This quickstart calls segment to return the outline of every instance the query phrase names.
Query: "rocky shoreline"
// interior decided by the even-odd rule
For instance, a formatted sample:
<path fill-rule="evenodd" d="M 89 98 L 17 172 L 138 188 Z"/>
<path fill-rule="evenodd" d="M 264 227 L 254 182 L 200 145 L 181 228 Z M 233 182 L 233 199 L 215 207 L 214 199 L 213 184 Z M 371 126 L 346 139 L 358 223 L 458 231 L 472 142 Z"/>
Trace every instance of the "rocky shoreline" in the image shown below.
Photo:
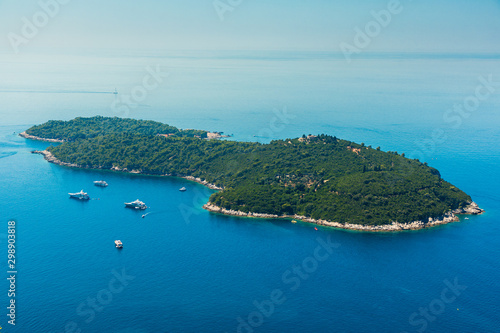
<path fill-rule="evenodd" d="M 73 167 L 82 168 L 82 167 L 76 164 L 69 163 L 63 162 L 59 160 L 48 151 L 47 150 L 39 151 L 35 150 L 35 151 L 30 152 L 34 154 L 39 154 L 44 156 L 45 160 L 49 161 L 48 162 L 64 166 Z"/>
<path fill-rule="evenodd" d="M 40 141 L 58 143 L 63 143 L 64 141 L 65 140 L 53 139 L 48 139 L 42 138 L 35 136 L 30 135 L 25 132 L 21 132 L 23 133 L 19 133 L 19 136 L 23 137 L 23 138 Z"/>
<path fill-rule="evenodd" d="M 228 210 L 209 203 L 205 204 L 203 208 L 211 212 L 227 215 L 242 217 L 261 218 L 277 219 L 281 218 L 290 219 L 296 219 L 304 222 L 341 229 L 371 232 L 392 232 L 408 230 L 418 230 L 460 221 L 457 215 L 479 215 L 485 212 L 474 202 L 471 202 L 467 207 L 451 211 L 439 218 L 430 218 L 427 222 L 421 221 L 417 221 L 406 223 L 392 222 L 392 224 L 371 226 L 365 225 L 334 222 L 325 220 L 317 220 L 309 217 L 297 215 L 279 215 L 237 211 L 233 210 Z M 58 159 L 47 150 L 41 151 L 32 151 L 32 153 L 43 155 L 48 162 L 63 166 L 88 169 L 87 167 L 61 161 Z M 196 182 L 214 190 L 223 190 L 223 188 L 219 187 L 204 180 L 190 176 L 178 176 L 181 178 Z M 108 170 L 148 175 L 139 170 L 134 170 L 122 169 L 115 166 Z M 159 176 L 174 176 L 169 174 Z M 97 168 L 102 170 L 106 168 Z"/>
<path fill-rule="evenodd" d="M 391 222 L 393 224 L 369 226 L 365 225 L 334 222 L 324 220 L 320 220 L 298 215 L 282 215 L 282 216 L 271 214 L 252 213 L 252 212 L 247 213 L 239 211 L 225 209 L 209 203 L 205 204 L 203 208 L 212 212 L 227 215 L 243 217 L 260 218 L 271 218 L 276 219 L 281 218 L 290 219 L 290 218 L 299 220 L 305 222 L 325 226 L 349 230 L 373 232 L 391 232 L 409 230 L 418 230 L 459 221 L 458 214 L 477 215 L 484 213 L 484 210 L 480 209 L 476 203 L 472 202 L 470 205 L 463 209 L 458 209 L 450 212 L 439 218 L 429 218 L 428 222 L 420 221 L 416 221 L 407 223 Z"/>
<path fill-rule="evenodd" d="M 145 173 L 140 170 L 129 170 L 125 168 L 121 168 L 114 166 L 111 168 L 106 168 L 102 167 L 96 168 L 91 168 L 71 163 L 63 162 L 58 159 L 50 152 L 46 150 L 40 151 L 35 150 L 31 152 L 34 154 L 39 154 L 44 156 L 45 160 L 51 163 L 64 166 L 78 168 L 86 169 L 107 170 L 137 174 L 148 175 L 169 177 L 173 177 L 174 175 L 170 174 L 166 174 L 162 175 Z M 175 176 L 181 178 L 191 181 L 196 182 L 209 188 L 215 190 L 220 190 L 224 189 L 199 178 L 191 176 Z"/>

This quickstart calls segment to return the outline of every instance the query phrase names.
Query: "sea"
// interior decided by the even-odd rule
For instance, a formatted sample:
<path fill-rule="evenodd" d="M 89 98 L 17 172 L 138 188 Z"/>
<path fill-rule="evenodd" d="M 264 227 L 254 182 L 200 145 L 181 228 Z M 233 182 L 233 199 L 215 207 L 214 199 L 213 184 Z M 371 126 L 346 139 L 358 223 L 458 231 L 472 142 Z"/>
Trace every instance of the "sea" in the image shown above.
<path fill-rule="evenodd" d="M 361 53 L 350 63 L 339 54 L 324 52 L 280 51 L 73 51 L 58 52 L 41 50 L 14 55 L 0 52 L 0 260 L 4 278 L 0 284 L 0 332 L 95 332 L 128 333 L 187 332 L 500 332 L 500 54 L 430 53 Z M 443 178 L 471 195 L 485 213 L 479 216 L 461 216 L 459 222 L 424 230 L 387 233 L 354 232 L 282 220 L 227 217 L 202 210 L 213 190 L 183 179 L 75 169 L 51 164 L 30 151 L 44 149 L 51 144 L 23 139 L 17 134 L 38 123 L 97 115 L 156 120 L 184 129 L 190 128 L 221 132 L 232 136 L 229 140 L 266 142 L 312 134 L 327 134 L 416 158 L 439 170 Z M 124 201 L 143 200 L 149 207 L 146 213 L 124 208 Z M 86 202 L 69 199 L 68 193 L 84 189 L 92 198 Z M 110 185 L 105 188 L 95 187 L 92 181 L 104 179 Z M 115 248 L 114 240 L 122 240 L 124 249 Z"/>

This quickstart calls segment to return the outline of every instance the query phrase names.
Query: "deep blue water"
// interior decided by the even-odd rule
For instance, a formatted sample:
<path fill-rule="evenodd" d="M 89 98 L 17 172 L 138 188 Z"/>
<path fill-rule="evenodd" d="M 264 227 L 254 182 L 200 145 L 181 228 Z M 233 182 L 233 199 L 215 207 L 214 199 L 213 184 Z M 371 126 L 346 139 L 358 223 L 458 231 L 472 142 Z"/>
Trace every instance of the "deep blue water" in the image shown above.
<path fill-rule="evenodd" d="M 71 332 L 72 324 L 83 332 L 238 332 L 308 332 L 467 332 L 498 332 L 500 306 L 499 183 L 500 143 L 500 86 L 454 129 L 443 118 L 444 112 L 474 93 L 479 77 L 492 75 L 494 82 L 500 82 L 499 57 L 424 55 L 366 56 L 348 66 L 341 58 L 319 54 L 242 56 L 238 54 L 204 55 L 190 53 L 147 56 L 52 56 L 0 57 L 4 75 L 0 84 L 0 222 L 0 241 L 7 261 L 7 221 L 14 219 L 17 224 L 17 326 L 11 327 L 1 313 L 0 325 L 10 332 Z M 118 89 L 120 95 L 129 93 L 148 74 L 144 67 L 158 65 L 172 74 L 126 116 L 163 121 L 182 128 L 201 128 L 233 134 L 235 139 L 265 141 L 314 133 L 325 133 L 418 157 L 440 170 L 443 177 L 473 196 L 487 214 L 429 230 L 387 234 L 350 232 L 285 221 L 244 219 L 210 214 L 201 208 L 212 192 L 200 185 L 180 179 L 138 176 L 108 172 L 77 170 L 50 164 L 29 151 L 44 148 L 49 144 L 24 140 L 16 135 L 33 124 L 52 119 L 63 119 L 100 114 L 124 116 L 110 106 L 116 96 L 104 93 Z M 142 213 L 123 208 L 123 202 L 139 198 L 148 204 L 150 214 L 143 220 Z M 69 199 L 67 193 L 85 189 L 94 200 L 85 203 Z M 6 280 L 0 286 L 2 309 L 8 305 Z M 105 179 L 110 185 L 106 188 L 93 187 L 92 180 Z M 433 130 L 442 130 L 447 139 L 431 140 Z M 122 239 L 125 249 L 116 250 L 113 240 Z M 260 318 L 254 303 L 266 305 Z M 456 283 L 460 286 L 454 295 L 447 285 Z M 130 277 L 120 284 L 115 276 L 124 274 Z M 327 250 L 317 247 L 325 243 L 336 244 Z M 99 299 L 93 311 L 89 303 L 95 298 Z M 183 194 L 177 190 L 183 185 L 189 190 Z M 271 312 L 269 299 L 277 300 Z"/>

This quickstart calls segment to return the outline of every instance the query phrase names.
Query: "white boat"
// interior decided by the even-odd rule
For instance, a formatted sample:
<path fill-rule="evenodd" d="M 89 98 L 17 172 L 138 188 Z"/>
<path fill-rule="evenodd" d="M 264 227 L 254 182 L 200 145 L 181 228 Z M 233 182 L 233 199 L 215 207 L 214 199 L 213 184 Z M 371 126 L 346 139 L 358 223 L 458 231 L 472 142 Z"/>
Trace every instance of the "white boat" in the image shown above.
<path fill-rule="evenodd" d="M 69 193 L 71 199 L 72 198 L 73 198 L 81 200 L 89 200 L 90 198 L 87 193 L 82 190 L 80 192 L 76 193 Z"/>
<path fill-rule="evenodd" d="M 185 187 L 183 187 L 178 190 L 182 192 L 183 192 L 187 190 Z"/>
<path fill-rule="evenodd" d="M 95 186 L 106 187 L 108 186 L 108 183 L 107 182 L 103 180 L 98 180 L 100 181 L 95 181 L 93 182 Z"/>
<path fill-rule="evenodd" d="M 138 199 L 134 201 L 129 203 L 125 203 L 125 207 L 130 208 L 143 210 L 147 209 L 147 207 L 144 202 L 143 202 Z"/>
<path fill-rule="evenodd" d="M 119 240 L 115 240 L 115 246 L 118 248 L 123 248 L 123 243 Z"/>

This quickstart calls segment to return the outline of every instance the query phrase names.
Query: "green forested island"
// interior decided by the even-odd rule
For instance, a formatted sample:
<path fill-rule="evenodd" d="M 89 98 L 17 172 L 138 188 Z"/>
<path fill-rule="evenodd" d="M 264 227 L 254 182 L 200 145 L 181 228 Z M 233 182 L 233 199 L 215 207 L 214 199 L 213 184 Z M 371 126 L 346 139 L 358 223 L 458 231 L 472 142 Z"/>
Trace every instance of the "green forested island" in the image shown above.
<path fill-rule="evenodd" d="M 273 141 L 268 144 L 205 139 L 207 131 L 182 130 L 158 122 L 116 118 L 94 117 L 77 119 L 70 121 L 52 121 L 27 129 L 26 134 L 46 139 L 58 139 L 66 142 L 47 149 L 57 160 L 85 168 L 122 170 L 154 175 L 193 176 L 223 189 L 209 198 L 210 204 L 229 210 L 287 216 L 298 215 L 314 219 L 365 225 L 385 225 L 393 222 L 406 223 L 441 217 L 451 211 L 467 207 L 473 201 L 466 193 L 442 179 L 438 170 L 396 152 L 386 152 L 328 135 L 306 136 L 299 138 Z"/>
<path fill-rule="evenodd" d="M 97 116 L 90 118 L 83 118 L 79 117 L 69 121 L 52 120 L 40 125 L 32 127 L 26 131 L 27 134 L 44 139 L 51 139 L 63 141 L 75 141 L 81 139 L 89 139 L 95 137 L 116 133 L 128 133 L 148 135 L 155 135 L 159 133 L 179 137 L 192 137 L 199 136 L 206 139 L 208 132 L 199 130 L 181 130 L 173 126 L 154 121 L 129 119 L 114 117 L 107 117 Z"/>

